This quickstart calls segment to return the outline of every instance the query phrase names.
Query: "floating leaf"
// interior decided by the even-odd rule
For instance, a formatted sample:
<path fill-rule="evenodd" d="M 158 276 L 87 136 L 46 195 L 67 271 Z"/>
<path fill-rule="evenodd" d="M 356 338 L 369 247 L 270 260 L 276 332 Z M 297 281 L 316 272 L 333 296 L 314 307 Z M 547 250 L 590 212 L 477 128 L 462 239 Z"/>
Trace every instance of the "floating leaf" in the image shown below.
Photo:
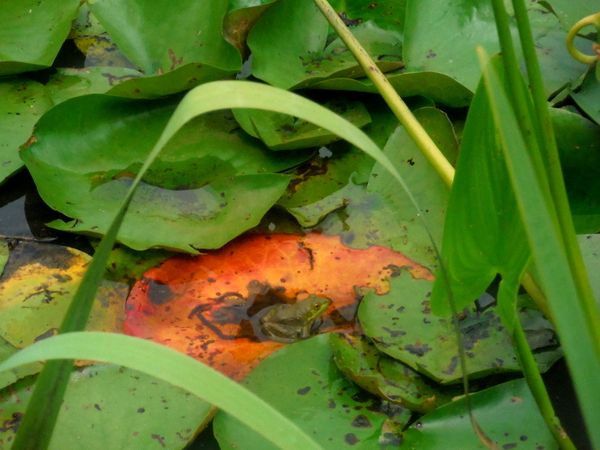
<path fill-rule="evenodd" d="M 367 294 L 359 307 L 359 317 L 365 334 L 373 340 L 379 350 L 425 374 L 434 380 L 446 384 L 459 382 L 462 376 L 459 363 L 457 339 L 451 319 L 441 318 L 432 314 L 430 307 L 431 280 L 415 280 L 401 271 L 400 275 L 390 281 L 392 290 L 386 295 Z M 510 337 L 494 307 L 479 311 L 473 305 L 461 311 L 459 325 L 462 335 L 462 344 L 465 348 L 468 376 L 478 378 L 494 373 L 521 370 Z M 531 303 L 519 298 L 518 315 L 531 339 L 537 346 L 535 357 L 541 372 L 545 371 L 562 356 L 551 325 Z"/>
<path fill-rule="evenodd" d="M 410 412 L 402 407 L 390 405 L 378 398 L 363 391 L 345 378 L 332 361 L 332 351 L 328 343 L 328 337 L 322 335 L 292 345 L 280 350 L 265 360 L 244 380 L 243 384 L 286 416 L 294 419 L 299 426 L 325 449 L 337 449 L 355 446 L 362 449 L 387 449 L 396 448 L 393 443 L 397 444 L 397 434 L 392 432 L 387 436 L 382 436 L 386 428 L 401 429 L 410 417 Z M 215 434 L 222 448 L 255 449 L 268 450 L 277 448 L 228 414 L 219 411 L 214 422 Z M 385 445 L 388 439 L 392 445 Z"/>
<path fill-rule="evenodd" d="M 239 129 L 230 111 L 219 111 L 203 115 L 189 122 L 170 141 L 144 179 L 144 183 L 137 191 L 118 237 L 119 241 L 137 250 L 158 246 L 195 253 L 197 248 L 216 248 L 258 223 L 261 217 L 280 197 L 288 183 L 289 176 L 271 173 L 286 169 L 305 160 L 312 152 L 288 152 L 275 154 Z M 22 155 L 37 185 L 41 196 L 49 206 L 76 220 L 71 223 L 51 222 L 55 228 L 95 235 L 104 233 L 138 170 L 166 124 L 176 105 L 173 100 L 155 101 L 141 101 L 98 95 L 70 99 L 55 107 L 38 122 L 33 143 L 22 151 Z M 72 126 L 80 130 L 76 135 L 71 132 Z"/>
<path fill-rule="evenodd" d="M 111 94 L 144 98 L 154 98 L 186 90 L 205 82 L 222 79 L 238 71 L 241 66 L 241 58 L 236 49 L 222 37 L 222 26 L 227 7 L 227 0 L 214 0 L 210 2 L 199 2 L 192 0 L 184 0 L 175 8 L 169 2 L 157 3 L 140 0 L 101 0 L 88 6 L 125 56 L 140 68 L 146 76 L 125 81 L 114 88 Z"/>
<path fill-rule="evenodd" d="M 18 154 L 19 146 L 25 143 L 31 135 L 35 124 L 45 111 L 53 105 L 51 98 L 43 85 L 31 80 L 10 78 L 0 81 L 0 116 L 2 120 L 0 124 L 0 184 L 24 166 Z"/>
<path fill-rule="evenodd" d="M 0 9 L 0 21 L 3 25 L 0 34 L 0 76 L 47 68 L 52 64 L 69 32 L 72 20 L 76 17 L 80 2 L 79 0 L 66 0 L 58 2 L 30 0 L 4 0 Z"/>
<path fill-rule="evenodd" d="M 142 280 L 135 285 L 127 302 L 125 333 L 164 344 L 203 361 L 235 379 L 241 379 L 263 357 L 282 345 L 274 342 L 260 342 L 269 338 L 262 334 L 259 319 L 267 306 L 277 303 L 292 303 L 311 294 L 329 298 L 333 301 L 320 328 L 327 329 L 353 326 L 359 295 L 355 289 L 370 288 L 379 293 L 386 293 L 390 286 L 385 276 L 393 276 L 405 265 L 414 277 L 431 279 L 431 273 L 404 256 L 383 247 L 374 246 L 364 250 L 351 249 L 341 244 L 339 237 L 310 234 L 303 236 L 273 234 L 269 235 L 249 235 L 238 239 L 218 250 L 197 257 L 179 256 L 166 261 L 160 266 L 147 272 Z"/>
<path fill-rule="evenodd" d="M 364 76 L 364 72 L 340 39 L 336 37 L 328 43 L 328 22 L 312 2 L 297 2 L 293 0 L 284 0 L 276 3 L 259 19 L 248 37 L 248 43 L 253 55 L 253 75 L 271 84 L 285 89 L 305 87 L 329 77 L 343 77 L 354 78 Z M 399 32 L 381 29 L 376 23 L 365 16 L 364 22 L 352 28 L 353 33 L 382 70 L 387 71 L 396 69 L 401 66 L 401 41 Z M 370 11 L 372 15 L 386 14 L 383 9 Z"/>
<path fill-rule="evenodd" d="M 78 448 L 85 442 L 85 448 L 90 450 L 112 448 L 150 448 L 155 447 L 174 450 L 183 449 L 211 414 L 211 405 L 182 389 L 135 370 L 108 364 L 94 364 L 72 372 L 49 448 L 55 450 Z M 25 411 L 35 384 L 35 377 L 29 377 L 0 391 L 0 419 L 5 425 L 0 431 L 0 439 L 6 445 L 14 439 L 20 419 Z"/>
<path fill-rule="evenodd" d="M 23 241 L 16 244 L 10 253 L 9 260 L 0 281 L 0 336 L 18 348 L 22 348 L 36 341 L 56 334 L 76 289 L 80 282 L 91 257 L 79 251 L 56 245 Z M 128 289 L 127 285 L 104 281 L 99 290 L 88 324 L 88 329 L 93 330 L 116 332 L 122 331 L 123 307 Z"/>
<path fill-rule="evenodd" d="M 401 73 L 393 72 L 386 74 L 387 80 L 401 97 L 423 96 L 439 103 L 454 107 L 464 107 L 469 105 L 473 95 L 472 91 L 448 75 L 433 71 L 419 71 L 410 73 Z M 310 89 L 336 90 L 378 93 L 377 89 L 369 79 L 332 78 L 312 84 Z"/>
<path fill-rule="evenodd" d="M 537 449 L 554 450 L 559 448 L 545 424 L 535 401 L 524 379 L 520 379 L 498 385 L 470 396 L 470 407 L 478 424 L 490 439 L 497 443 L 498 449 Z M 411 426 L 402 436 L 402 447 L 418 450 L 441 448 L 449 450 L 487 449 L 475 433 L 467 409 L 466 400 L 462 398 L 424 416 Z"/>
<path fill-rule="evenodd" d="M 361 338 L 347 334 L 330 333 L 330 341 L 334 354 L 334 360 L 338 368 L 348 378 L 362 388 L 383 399 L 420 413 L 425 414 L 450 401 L 452 396 L 461 394 L 459 390 L 442 390 L 413 369 L 379 351 L 373 343 L 366 337 Z"/>

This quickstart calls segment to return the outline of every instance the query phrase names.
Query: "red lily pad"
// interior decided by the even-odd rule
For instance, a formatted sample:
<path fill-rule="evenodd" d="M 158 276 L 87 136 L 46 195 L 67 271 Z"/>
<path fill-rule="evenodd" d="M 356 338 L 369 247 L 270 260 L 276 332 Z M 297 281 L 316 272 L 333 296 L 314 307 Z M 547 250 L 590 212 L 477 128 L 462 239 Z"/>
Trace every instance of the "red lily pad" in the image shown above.
<path fill-rule="evenodd" d="M 259 320 L 269 306 L 279 303 L 294 303 L 312 294 L 332 299 L 320 325 L 321 331 L 353 329 L 358 304 L 365 289 L 371 289 L 381 295 L 390 291 L 389 279 L 399 275 L 401 268 L 405 268 L 414 278 L 432 280 L 433 276 L 428 270 L 401 254 L 385 247 L 373 246 L 366 249 L 355 249 L 344 246 L 338 236 L 308 234 L 304 236 L 277 234 L 254 234 L 238 238 L 220 249 L 203 255 L 183 255 L 177 256 L 148 271 L 134 287 L 128 300 L 124 329 L 127 334 L 149 339 L 176 349 L 212 366 L 232 378 L 241 380 L 259 361 L 285 344 L 270 341 L 262 332 Z"/>

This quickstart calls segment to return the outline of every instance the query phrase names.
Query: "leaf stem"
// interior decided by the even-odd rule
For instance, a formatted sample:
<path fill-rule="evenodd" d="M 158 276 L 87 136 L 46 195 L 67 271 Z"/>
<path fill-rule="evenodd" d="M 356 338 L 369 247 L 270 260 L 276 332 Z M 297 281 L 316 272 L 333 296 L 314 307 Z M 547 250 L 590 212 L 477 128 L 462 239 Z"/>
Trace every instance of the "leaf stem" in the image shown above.
<path fill-rule="evenodd" d="M 330 5 L 327 0 L 314 0 L 315 3 L 349 49 L 363 69 L 368 78 L 372 81 L 390 108 L 413 140 L 448 187 L 451 187 L 454 176 L 454 169 L 403 101 L 384 75 Z"/>

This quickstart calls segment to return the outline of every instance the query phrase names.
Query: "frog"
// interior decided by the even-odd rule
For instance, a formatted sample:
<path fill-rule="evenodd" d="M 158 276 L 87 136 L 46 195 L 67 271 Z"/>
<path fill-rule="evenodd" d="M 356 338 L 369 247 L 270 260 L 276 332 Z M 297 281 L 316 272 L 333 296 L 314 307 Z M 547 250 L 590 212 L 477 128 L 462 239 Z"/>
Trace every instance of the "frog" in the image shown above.
<path fill-rule="evenodd" d="M 262 332 L 273 341 L 284 343 L 293 343 L 311 337 L 311 332 L 315 323 L 326 310 L 331 303 L 331 299 L 324 297 L 311 294 L 305 299 L 292 304 L 277 304 L 269 307 L 267 312 L 259 319 L 262 326 Z"/>

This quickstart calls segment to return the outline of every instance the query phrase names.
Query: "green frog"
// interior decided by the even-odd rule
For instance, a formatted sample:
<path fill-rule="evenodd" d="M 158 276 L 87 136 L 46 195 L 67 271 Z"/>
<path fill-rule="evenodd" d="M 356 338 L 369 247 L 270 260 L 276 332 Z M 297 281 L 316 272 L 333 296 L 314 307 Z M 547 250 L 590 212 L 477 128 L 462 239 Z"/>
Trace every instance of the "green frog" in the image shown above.
<path fill-rule="evenodd" d="M 271 339 L 278 342 L 287 343 L 292 343 L 300 340 L 309 338 L 314 324 L 325 311 L 331 303 L 331 300 L 325 297 L 321 297 L 311 294 L 309 297 L 294 304 L 278 304 L 271 306 L 265 314 L 259 319 L 262 326 L 262 332 Z"/>

